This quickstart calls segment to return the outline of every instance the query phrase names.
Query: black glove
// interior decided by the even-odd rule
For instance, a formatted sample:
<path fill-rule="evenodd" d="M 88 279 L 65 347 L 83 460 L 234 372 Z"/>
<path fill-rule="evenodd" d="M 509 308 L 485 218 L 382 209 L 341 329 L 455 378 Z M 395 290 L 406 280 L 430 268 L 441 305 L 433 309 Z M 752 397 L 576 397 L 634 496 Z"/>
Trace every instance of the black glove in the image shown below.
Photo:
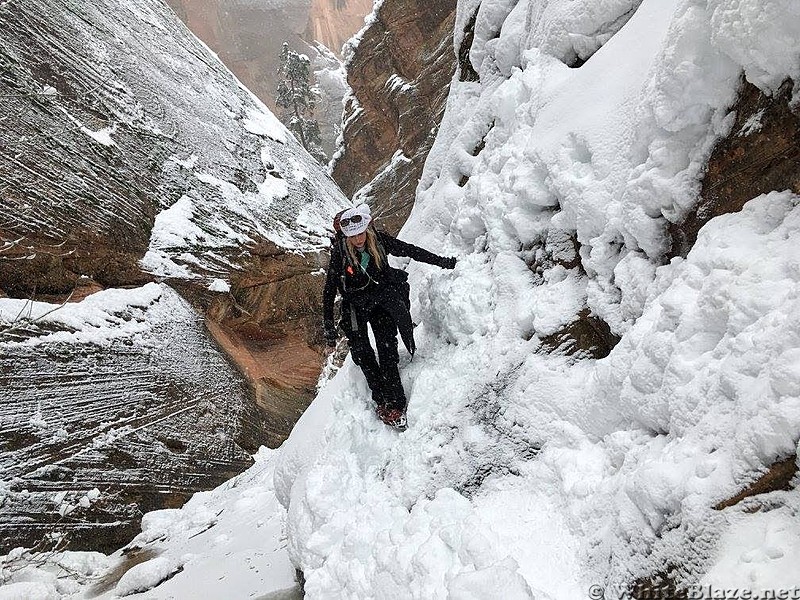
<path fill-rule="evenodd" d="M 338 334 L 336 330 L 332 324 L 325 324 L 324 329 L 324 336 L 326 340 L 326 345 L 329 347 L 336 347 L 338 340 Z"/>
<path fill-rule="evenodd" d="M 458 260 L 454 257 L 443 257 L 439 264 L 440 267 L 446 269 L 454 269 Z"/>

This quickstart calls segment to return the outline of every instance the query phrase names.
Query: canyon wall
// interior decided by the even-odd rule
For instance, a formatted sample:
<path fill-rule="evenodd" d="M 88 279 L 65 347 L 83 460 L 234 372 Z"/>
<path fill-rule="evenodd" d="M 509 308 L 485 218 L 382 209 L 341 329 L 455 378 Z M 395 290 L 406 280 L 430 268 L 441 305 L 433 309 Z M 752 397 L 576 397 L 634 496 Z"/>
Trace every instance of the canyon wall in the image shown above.
<path fill-rule="evenodd" d="M 69 524 L 56 512 L 66 500 L 57 494 L 79 497 L 97 487 L 106 502 L 86 519 L 98 527 L 67 527 L 72 547 L 113 548 L 134 530 L 143 510 L 177 506 L 194 491 L 213 486 L 252 463 L 249 454 L 262 445 L 278 446 L 313 395 L 322 352 L 318 321 L 322 281 L 318 275 L 331 216 L 346 202 L 339 189 L 259 100 L 246 90 L 159 0 L 80 2 L 76 0 L 0 3 L 0 109 L 12 118 L 0 118 L 0 418 L 0 460 L 5 465 L 0 513 L 0 552 L 19 544 L 33 545 L 42 531 Z M 249 379 L 230 366 L 231 358 Z"/>
<path fill-rule="evenodd" d="M 260 3 L 242 0 L 231 1 L 225 0 L 166 0 L 168 4 L 196 35 L 207 44 L 244 84 L 274 111 L 280 48 L 285 40 L 291 48 L 310 57 L 314 63 L 314 69 L 329 68 L 337 69 L 316 46 L 317 41 L 338 56 L 344 43 L 363 26 L 364 18 L 372 9 L 372 0 L 284 0 L 280 2 Z M 341 121 L 341 99 L 344 92 L 344 81 L 332 87 L 321 81 L 322 98 L 315 116 L 322 128 L 323 148 L 329 156 L 333 152 Z"/>
<path fill-rule="evenodd" d="M 456 65 L 452 42 L 456 2 L 452 0 L 430 3 L 420 1 L 402 2 L 386 0 L 370 18 L 371 24 L 363 33 L 347 62 L 347 76 L 351 92 L 345 103 L 343 142 L 334 161 L 332 175 L 346 195 L 357 201 L 368 201 L 378 219 L 378 224 L 396 234 L 411 210 L 422 169 L 437 133 Z"/>

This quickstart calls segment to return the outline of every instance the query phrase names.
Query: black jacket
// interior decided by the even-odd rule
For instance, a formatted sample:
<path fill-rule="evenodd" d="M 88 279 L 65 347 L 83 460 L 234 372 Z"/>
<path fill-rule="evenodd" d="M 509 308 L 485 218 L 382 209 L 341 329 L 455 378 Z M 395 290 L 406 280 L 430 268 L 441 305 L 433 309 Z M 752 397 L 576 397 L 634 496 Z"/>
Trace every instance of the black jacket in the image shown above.
<path fill-rule="evenodd" d="M 395 319 L 406 347 L 413 353 L 412 326 L 408 303 L 407 272 L 389 266 L 385 259 L 382 268 L 378 268 L 376 260 L 372 256 L 364 274 L 359 264 L 352 264 L 345 246 L 346 242 L 343 236 L 337 236 L 332 243 L 330 260 L 323 295 L 323 317 L 326 330 L 334 329 L 334 303 L 337 292 L 343 296 L 343 329 L 347 332 L 353 327 L 348 324 L 348 315 L 344 312 L 352 310 L 354 318 L 364 318 L 376 307 L 380 306 L 387 310 Z M 395 238 L 379 230 L 378 239 L 386 255 L 406 257 L 445 268 L 453 268 L 455 259 L 442 257 Z"/>

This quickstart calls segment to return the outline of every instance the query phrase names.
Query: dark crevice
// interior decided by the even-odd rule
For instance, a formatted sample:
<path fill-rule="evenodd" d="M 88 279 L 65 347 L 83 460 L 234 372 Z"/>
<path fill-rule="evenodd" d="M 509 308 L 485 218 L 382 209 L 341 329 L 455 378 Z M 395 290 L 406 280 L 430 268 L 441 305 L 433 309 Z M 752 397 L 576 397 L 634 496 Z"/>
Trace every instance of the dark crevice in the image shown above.
<path fill-rule="evenodd" d="M 459 75 L 459 81 L 464 82 L 476 82 L 480 80 L 479 76 L 470 61 L 469 54 L 474 40 L 475 28 L 479 7 L 473 13 L 464 30 L 464 35 L 458 53 Z"/>
<path fill-rule="evenodd" d="M 549 353 L 554 353 L 566 355 L 581 359 L 590 358 L 598 359 L 607 357 L 621 338 L 613 333 L 607 323 L 592 313 L 588 307 L 578 313 L 574 321 L 557 333 L 541 338 L 542 349 Z"/>
<path fill-rule="evenodd" d="M 487 130 L 485 134 L 481 138 L 475 146 L 470 153 L 472 156 L 476 156 L 482 152 L 486 145 L 486 138 L 491 131 L 495 125 L 495 121 L 492 121 L 489 125 Z"/>
<path fill-rule="evenodd" d="M 606 24 L 599 30 L 590 35 L 599 36 L 605 32 L 613 32 L 611 37 L 621 30 L 624 25 L 633 17 L 641 2 L 618 17 L 610 23 Z M 582 55 L 575 52 L 573 58 L 565 60 L 566 65 L 571 68 L 581 68 L 608 40 L 606 41 L 590 52 Z"/>
<path fill-rule="evenodd" d="M 632 584 L 628 597 L 634 600 L 686 600 L 689 598 L 687 590 L 679 588 L 675 582 L 675 575 L 669 571 L 668 573 L 655 575 L 649 578 L 641 578 Z"/>

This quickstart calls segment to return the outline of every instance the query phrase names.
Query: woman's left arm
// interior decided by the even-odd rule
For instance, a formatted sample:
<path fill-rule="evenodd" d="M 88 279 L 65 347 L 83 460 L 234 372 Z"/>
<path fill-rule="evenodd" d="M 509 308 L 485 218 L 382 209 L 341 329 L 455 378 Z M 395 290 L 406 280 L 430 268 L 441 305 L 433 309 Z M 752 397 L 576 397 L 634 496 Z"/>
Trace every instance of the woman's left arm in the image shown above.
<path fill-rule="evenodd" d="M 439 256 L 422 248 L 400 240 L 389 235 L 384 232 L 379 232 L 380 239 L 387 253 L 396 256 L 408 257 L 414 260 L 438 266 L 447 269 L 454 269 L 456 262 L 456 258 Z"/>

